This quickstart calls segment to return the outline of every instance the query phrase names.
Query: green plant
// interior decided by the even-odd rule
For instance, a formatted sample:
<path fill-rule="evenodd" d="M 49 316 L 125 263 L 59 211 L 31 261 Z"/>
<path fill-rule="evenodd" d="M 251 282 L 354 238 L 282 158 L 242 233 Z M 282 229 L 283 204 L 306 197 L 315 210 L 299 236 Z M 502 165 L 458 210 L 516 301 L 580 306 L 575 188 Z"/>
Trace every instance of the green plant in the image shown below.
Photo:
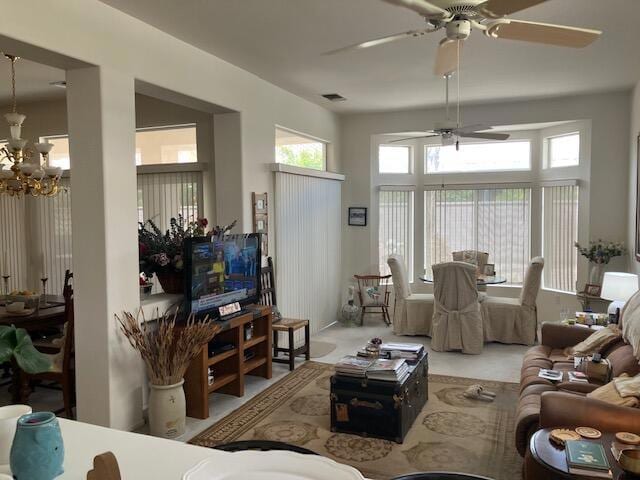
<path fill-rule="evenodd" d="M 30 337 L 26 330 L 13 326 L 0 326 L 0 364 L 10 361 L 13 357 L 20 369 L 29 374 L 34 374 L 46 371 L 51 368 L 51 363 L 47 356 L 38 351 L 33 345 Z"/>
<path fill-rule="evenodd" d="M 582 247 L 577 241 L 574 246 L 577 248 L 579 253 L 593 263 L 600 264 L 608 264 L 612 258 L 624 255 L 626 253 L 626 249 L 622 243 L 611 242 L 600 240 L 594 241 L 590 241 L 588 247 Z"/>

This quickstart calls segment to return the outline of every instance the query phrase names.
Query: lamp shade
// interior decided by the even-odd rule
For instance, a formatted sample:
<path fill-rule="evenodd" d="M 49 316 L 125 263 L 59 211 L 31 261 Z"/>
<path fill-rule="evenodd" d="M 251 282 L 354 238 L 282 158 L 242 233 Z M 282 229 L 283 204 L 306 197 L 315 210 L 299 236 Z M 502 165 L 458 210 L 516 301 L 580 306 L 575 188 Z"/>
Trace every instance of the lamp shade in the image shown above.
<path fill-rule="evenodd" d="M 638 291 L 638 276 L 634 274 L 619 272 L 605 272 L 602 286 L 601 297 L 608 300 L 616 301 L 616 300 L 625 302 L 634 294 Z"/>

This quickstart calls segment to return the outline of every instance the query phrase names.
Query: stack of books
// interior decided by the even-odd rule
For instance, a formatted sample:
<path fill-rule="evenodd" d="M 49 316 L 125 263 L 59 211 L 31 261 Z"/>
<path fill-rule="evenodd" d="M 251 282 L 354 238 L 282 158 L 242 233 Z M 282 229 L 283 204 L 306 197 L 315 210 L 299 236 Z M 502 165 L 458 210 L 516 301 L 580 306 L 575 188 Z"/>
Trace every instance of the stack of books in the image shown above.
<path fill-rule="evenodd" d="M 381 345 L 380 352 L 380 357 L 391 359 L 403 359 L 410 364 L 414 364 L 424 355 L 424 345 L 413 343 L 386 343 Z"/>
<path fill-rule="evenodd" d="M 374 361 L 356 356 L 350 355 L 342 358 L 335 366 L 336 373 L 340 375 L 358 378 L 365 378 L 367 369 L 368 369 Z"/>
<path fill-rule="evenodd" d="M 396 382 L 401 383 L 410 375 L 409 367 L 404 359 L 396 359 L 392 360 L 388 359 L 376 359 L 368 368 L 366 372 L 366 378 L 373 380 Z"/>
<path fill-rule="evenodd" d="M 575 475 L 598 478 L 612 478 L 612 472 L 603 447 L 600 443 L 580 440 L 567 440 L 565 443 L 565 448 L 569 473 Z"/>

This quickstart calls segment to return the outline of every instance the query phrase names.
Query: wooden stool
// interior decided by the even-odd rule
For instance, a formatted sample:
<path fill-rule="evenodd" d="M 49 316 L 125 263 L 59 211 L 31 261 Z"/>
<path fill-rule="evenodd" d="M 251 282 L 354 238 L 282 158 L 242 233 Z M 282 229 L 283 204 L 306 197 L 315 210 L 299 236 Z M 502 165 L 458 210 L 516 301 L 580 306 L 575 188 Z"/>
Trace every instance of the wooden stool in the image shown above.
<path fill-rule="evenodd" d="M 273 354 L 272 361 L 278 363 L 289 363 L 289 371 L 293 371 L 295 367 L 295 357 L 304 354 L 306 360 L 310 360 L 309 335 L 309 320 L 289 319 L 284 318 L 278 322 L 272 324 L 273 338 Z M 295 349 L 294 332 L 304 327 L 304 344 Z M 288 332 L 288 348 L 283 348 L 278 346 L 278 332 Z M 285 353 L 289 356 L 286 358 L 277 358 L 280 353 Z"/>

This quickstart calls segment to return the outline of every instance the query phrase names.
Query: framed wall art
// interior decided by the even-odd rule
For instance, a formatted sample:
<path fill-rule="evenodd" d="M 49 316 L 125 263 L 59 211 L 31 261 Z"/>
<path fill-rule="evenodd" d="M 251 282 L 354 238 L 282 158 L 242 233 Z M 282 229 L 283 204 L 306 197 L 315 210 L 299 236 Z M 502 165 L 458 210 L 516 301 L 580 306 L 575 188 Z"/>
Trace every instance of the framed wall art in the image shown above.
<path fill-rule="evenodd" d="M 254 233 L 260 233 L 262 241 L 262 255 L 268 256 L 268 208 L 267 193 L 260 193 L 252 192 L 253 228 Z"/>
<path fill-rule="evenodd" d="M 367 226 L 367 207 L 348 207 L 348 225 L 353 226 Z"/>

